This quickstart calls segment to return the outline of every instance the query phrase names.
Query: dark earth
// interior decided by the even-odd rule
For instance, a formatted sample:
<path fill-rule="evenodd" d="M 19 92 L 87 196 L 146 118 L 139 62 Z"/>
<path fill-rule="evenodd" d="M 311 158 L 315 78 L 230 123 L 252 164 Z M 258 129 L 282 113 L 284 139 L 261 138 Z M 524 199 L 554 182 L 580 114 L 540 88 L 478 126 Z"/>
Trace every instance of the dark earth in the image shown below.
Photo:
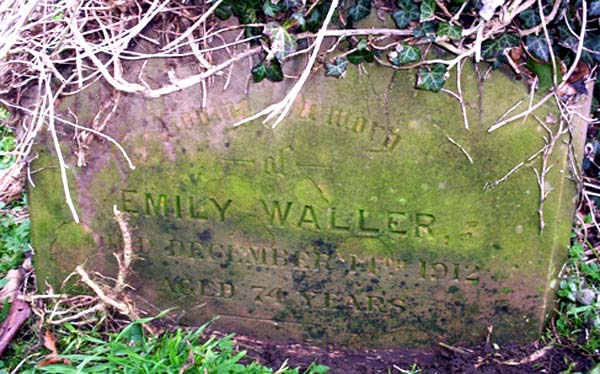
<path fill-rule="evenodd" d="M 332 346 L 325 349 L 298 342 L 290 342 L 286 345 L 276 345 L 239 335 L 235 337 L 239 350 L 247 350 L 248 357 L 276 370 L 287 361 L 287 366 L 301 368 L 300 373 L 307 369 L 313 362 L 328 366 L 331 374 L 411 373 L 410 369 L 416 364 L 416 369 L 421 369 L 420 373 L 429 374 L 461 373 L 508 374 L 580 372 L 587 373 L 594 365 L 594 358 L 586 355 L 581 351 L 557 344 L 550 346 L 538 341 L 527 345 L 515 343 L 506 343 L 499 346 L 486 342 L 471 348 L 454 347 L 441 343 L 439 347 L 431 350 L 400 349 L 386 350 L 372 350 L 360 351 Z M 211 331 L 219 337 L 227 334 Z"/>

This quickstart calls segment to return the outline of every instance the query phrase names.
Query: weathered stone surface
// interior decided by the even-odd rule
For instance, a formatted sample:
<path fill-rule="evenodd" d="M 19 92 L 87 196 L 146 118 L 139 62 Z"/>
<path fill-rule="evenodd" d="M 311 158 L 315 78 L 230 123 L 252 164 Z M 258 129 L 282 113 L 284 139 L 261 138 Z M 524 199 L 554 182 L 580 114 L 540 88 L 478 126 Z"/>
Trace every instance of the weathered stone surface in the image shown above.
<path fill-rule="evenodd" d="M 62 195 L 58 170 L 52 152 L 41 147 L 35 175 L 36 188 L 31 188 L 31 215 L 39 280 L 56 284 L 79 263 L 111 275 L 116 268 L 112 252 L 119 251 L 119 233 L 112 219 L 112 204 L 131 214 L 137 255 L 132 282 L 141 306 L 163 309 L 173 307 L 180 323 L 199 325 L 219 314 L 219 328 L 282 342 L 290 338 L 363 347 L 426 346 L 440 341 L 465 343 L 484 340 L 487 326 L 493 325 L 496 341 L 533 339 L 551 308 L 554 278 L 568 246 L 573 212 L 573 187 L 568 180 L 567 147 L 560 141 L 550 160 L 554 165 L 545 182 L 553 189 L 545 205 L 546 228 L 540 235 L 538 216 L 539 192 L 534 172 L 526 166 L 495 188 L 483 190 L 484 183 L 495 181 L 543 147 L 545 131 L 531 115 L 525 124 L 515 123 L 490 134 L 486 130 L 513 104 L 528 94 L 524 86 L 498 71 L 480 85 L 472 69 L 465 68 L 462 82 L 471 129 L 465 131 L 458 101 L 451 96 L 413 90 L 414 74 L 373 67 L 361 75 L 353 66 L 344 80 L 315 76 L 308 82 L 291 115 L 275 130 L 257 121 L 235 129 L 230 124 L 281 98 L 294 82 L 253 84 L 245 95 L 246 76 L 235 77 L 225 93 L 221 77 L 209 88 L 208 109 L 201 109 L 203 91 L 197 87 L 159 99 L 145 100 L 136 96 L 124 96 L 106 132 L 121 143 L 137 164 L 133 172 L 108 141 L 96 141 L 88 151 L 88 167 L 68 169 L 83 225 L 72 223 Z M 88 124 L 113 92 L 98 84 L 61 104 L 78 114 L 80 124 Z M 174 68 L 177 76 L 184 76 L 192 68 L 153 60 L 146 68 L 152 84 L 166 80 L 165 70 Z M 71 129 L 63 130 L 64 152 L 73 146 Z M 473 165 L 448 136 L 465 148 L 474 160 Z M 545 120 L 548 107 L 535 112 Z M 446 87 L 456 90 L 452 77 Z M 530 165 L 540 168 L 539 158 Z"/>

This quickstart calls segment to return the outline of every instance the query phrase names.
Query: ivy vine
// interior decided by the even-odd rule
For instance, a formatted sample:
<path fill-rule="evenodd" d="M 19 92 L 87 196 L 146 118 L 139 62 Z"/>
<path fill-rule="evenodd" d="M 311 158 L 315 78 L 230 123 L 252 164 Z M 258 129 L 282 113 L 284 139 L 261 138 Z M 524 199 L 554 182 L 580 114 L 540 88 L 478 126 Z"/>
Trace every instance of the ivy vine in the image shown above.
<path fill-rule="evenodd" d="M 536 83 L 538 89 L 543 91 L 560 89 L 559 95 L 566 96 L 585 93 L 584 79 L 600 63 L 600 35 L 598 31 L 600 12 L 600 1 L 528 0 L 396 0 L 349 0 L 340 2 L 331 28 L 350 31 L 360 28 L 361 22 L 371 16 L 378 16 L 389 29 L 402 30 L 406 32 L 388 34 L 390 40 L 383 47 L 375 35 L 360 35 L 339 33 L 338 50 L 325 54 L 321 61 L 326 76 L 343 78 L 349 64 L 377 63 L 397 69 L 417 68 L 415 88 L 437 92 L 442 89 L 450 71 L 464 58 L 472 58 L 490 63 L 493 69 L 507 64 L 519 79 L 524 78 Z M 277 83 L 284 79 L 282 68 L 290 57 L 311 46 L 306 35 L 318 32 L 331 4 L 329 0 L 224 0 L 214 13 L 222 20 L 235 16 L 241 24 L 254 26 L 245 28 L 248 34 L 262 36 L 259 41 L 266 48 L 262 60 L 251 70 L 256 83 L 266 78 Z M 431 59 L 433 45 L 458 57 L 445 61 Z M 568 81 L 561 85 L 564 74 L 570 70 Z"/>

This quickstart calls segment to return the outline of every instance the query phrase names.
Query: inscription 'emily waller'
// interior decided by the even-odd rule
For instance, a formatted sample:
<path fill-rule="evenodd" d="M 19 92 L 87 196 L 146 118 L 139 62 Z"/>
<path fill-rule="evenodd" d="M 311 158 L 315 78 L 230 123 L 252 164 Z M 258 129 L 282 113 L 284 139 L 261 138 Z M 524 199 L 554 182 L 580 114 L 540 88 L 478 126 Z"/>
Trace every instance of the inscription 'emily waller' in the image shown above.
<path fill-rule="evenodd" d="M 360 209 L 350 212 L 346 209 L 332 206 L 320 207 L 289 201 L 268 200 L 259 199 L 256 204 L 258 212 L 246 212 L 263 217 L 265 223 L 270 226 L 289 227 L 321 231 L 325 230 L 370 235 L 385 233 L 394 234 L 401 238 L 433 236 L 434 215 L 421 212 L 409 212 L 398 209 L 389 209 L 382 212 L 373 212 L 366 209 Z M 125 212 L 149 216 L 173 218 L 192 220 L 196 219 L 201 220 L 225 221 L 231 215 L 236 214 L 235 203 L 232 199 L 218 199 L 214 197 L 200 198 L 193 196 L 170 195 L 162 193 L 141 192 L 131 189 L 122 189 L 121 209 Z"/>

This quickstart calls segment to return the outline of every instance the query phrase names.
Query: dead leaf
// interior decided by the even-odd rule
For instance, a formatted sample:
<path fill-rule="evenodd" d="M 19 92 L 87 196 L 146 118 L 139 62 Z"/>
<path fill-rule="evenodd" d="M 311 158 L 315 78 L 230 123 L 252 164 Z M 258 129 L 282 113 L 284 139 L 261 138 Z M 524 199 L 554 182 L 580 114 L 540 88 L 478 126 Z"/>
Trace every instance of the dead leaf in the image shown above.
<path fill-rule="evenodd" d="M 179 372 L 179 374 L 183 374 L 184 372 L 195 364 L 195 359 L 193 347 L 190 347 L 190 350 L 187 358 L 187 362 L 182 366 Z"/>
<path fill-rule="evenodd" d="M 43 345 L 55 355 L 59 355 L 57 350 L 55 341 L 50 330 L 46 329 L 44 337 L 44 340 Z"/>
<path fill-rule="evenodd" d="M 583 61 L 579 61 L 576 67 L 573 72 L 569 77 L 566 83 L 560 86 L 557 92 L 559 96 L 563 99 L 587 94 L 586 82 L 586 78 L 589 76 L 591 71 L 589 65 Z"/>
<path fill-rule="evenodd" d="M 522 56 L 524 52 L 524 49 L 522 45 L 520 45 L 516 47 L 510 49 L 510 56 L 513 61 L 517 64 L 518 64 L 520 59 Z"/>
<path fill-rule="evenodd" d="M 52 335 L 51 331 L 47 328 L 44 335 L 43 344 L 44 347 L 52 352 L 45 356 L 45 360 L 42 361 L 37 364 L 38 367 L 59 363 L 70 364 L 70 361 L 58 357 L 58 352 L 56 346 L 56 342 Z"/>
<path fill-rule="evenodd" d="M 504 365 L 517 366 L 532 363 L 538 360 L 544 356 L 550 351 L 552 350 L 552 346 L 547 346 L 543 348 L 534 352 L 529 356 L 522 359 L 518 361 L 514 360 L 502 361 L 503 362 L 499 362 Z"/>
<path fill-rule="evenodd" d="M 571 75 L 568 80 L 568 82 L 572 84 L 576 82 L 578 82 L 585 79 L 590 73 L 590 69 L 589 65 L 585 62 L 580 60 L 577 65 L 575 69 Z"/>
<path fill-rule="evenodd" d="M 49 355 L 47 355 L 45 360 L 38 363 L 36 366 L 39 367 L 55 364 L 62 363 L 68 364 L 69 363 L 68 360 L 64 360 L 57 357 L 52 357 Z"/>
<path fill-rule="evenodd" d="M 22 281 L 23 277 L 21 272 L 17 269 L 9 270 L 5 278 L 8 282 L 0 291 L 0 304 L 3 303 L 7 298 L 11 303 L 13 300 L 15 295 L 21 286 Z"/>

